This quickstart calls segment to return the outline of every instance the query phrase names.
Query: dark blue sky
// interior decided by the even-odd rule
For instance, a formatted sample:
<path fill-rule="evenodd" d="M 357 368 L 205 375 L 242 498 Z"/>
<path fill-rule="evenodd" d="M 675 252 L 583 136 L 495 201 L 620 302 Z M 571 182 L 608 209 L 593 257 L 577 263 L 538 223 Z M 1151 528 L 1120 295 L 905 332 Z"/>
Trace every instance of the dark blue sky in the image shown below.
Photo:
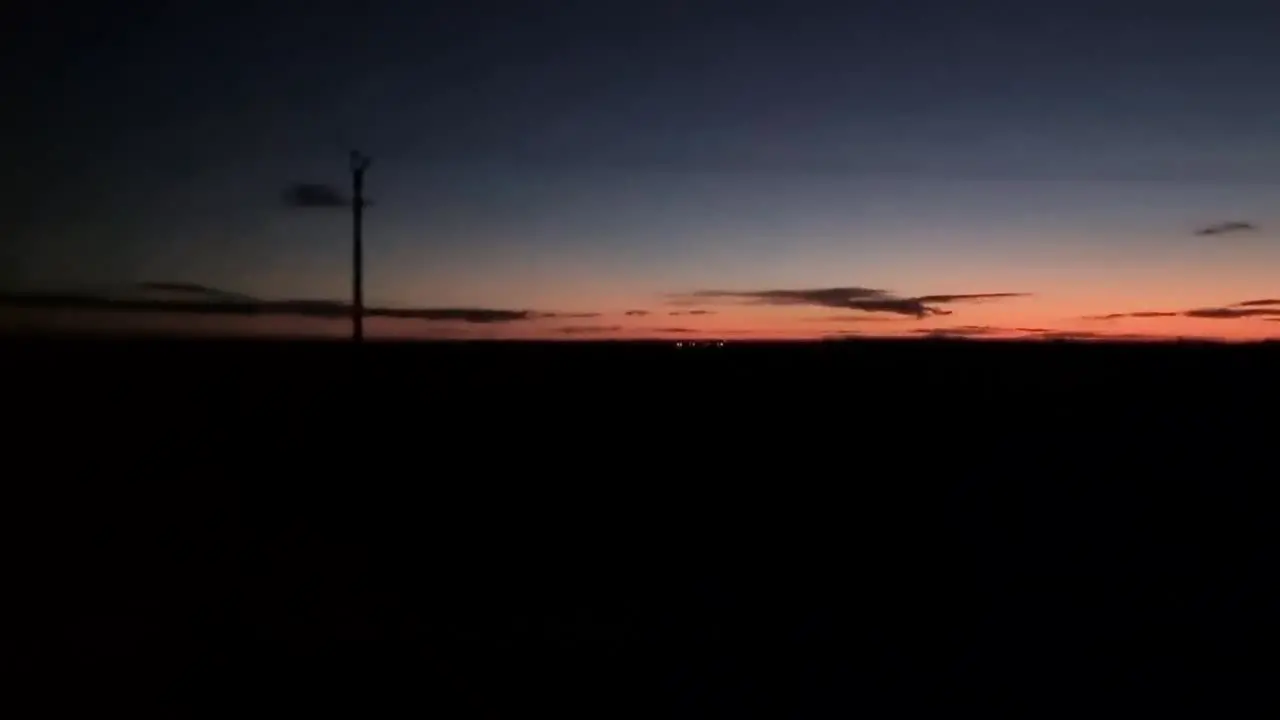
<path fill-rule="evenodd" d="M 369 241 L 370 300 L 403 304 L 463 304 L 615 309 L 698 288 L 863 285 L 916 293 L 1020 290 L 1057 295 L 1054 313 L 1088 295 L 1110 301 L 1199 302 L 1228 286 L 1259 290 L 1280 268 L 1276 244 L 1260 242 L 1207 260 L 1187 235 L 1199 224 L 1239 218 L 1265 226 L 1280 194 L 1280 10 L 1276 3 L 1062 2 L 597 2 L 135 3 L 127 9 L 36 10 L 17 52 L 25 70 L 8 78 L 17 98 L 5 185 L 23 201 L 17 256 L 28 285 L 107 284 L 159 279 L 202 282 L 270 296 L 341 296 L 346 290 L 347 225 L 340 213 L 301 213 L 280 207 L 279 191 L 294 180 L 345 181 L 346 150 L 356 146 L 373 155 Z M 1140 286 L 1154 255 L 1168 272 Z M 1203 270 L 1204 298 L 1186 289 Z"/>

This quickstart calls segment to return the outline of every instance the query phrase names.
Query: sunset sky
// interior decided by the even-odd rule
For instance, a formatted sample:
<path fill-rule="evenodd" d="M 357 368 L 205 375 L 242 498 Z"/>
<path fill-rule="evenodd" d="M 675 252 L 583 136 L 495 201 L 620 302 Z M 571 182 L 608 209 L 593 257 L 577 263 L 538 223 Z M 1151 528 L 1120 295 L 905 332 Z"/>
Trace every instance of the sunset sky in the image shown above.
<path fill-rule="evenodd" d="M 31 72 L 6 78 L 18 102 L 4 104 L 13 159 L 0 168 L 4 194 L 21 201 L 3 243 L 0 325 L 160 329 L 196 332 L 342 336 L 349 331 L 338 307 L 299 314 L 270 302 L 349 299 L 349 212 L 286 207 L 280 195 L 293 182 L 346 183 L 350 148 L 372 155 L 366 228 L 366 302 L 373 308 L 424 311 L 368 320 L 371 337 L 621 338 L 636 337 L 812 338 L 843 334 L 1091 335 L 1280 338 L 1280 4 L 1062 1 L 724 2 L 314 2 L 133 3 L 76 13 L 34 9 L 11 52 Z M 23 291 L 132 299 L 129 310 L 34 307 L 12 295 Z M 215 311 L 225 297 L 197 287 L 164 294 L 146 283 L 186 283 L 244 295 L 272 310 L 249 317 Z M 189 300 L 184 313 L 147 310 L 145 304 Z"/>

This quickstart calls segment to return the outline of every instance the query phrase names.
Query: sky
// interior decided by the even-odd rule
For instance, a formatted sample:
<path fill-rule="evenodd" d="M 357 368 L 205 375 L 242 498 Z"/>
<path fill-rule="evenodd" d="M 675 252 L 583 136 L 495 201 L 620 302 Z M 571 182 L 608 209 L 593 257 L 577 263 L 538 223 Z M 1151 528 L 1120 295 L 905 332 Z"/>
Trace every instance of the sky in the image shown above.
<path fill-rule="evenodd" d="M 289 206 L 282 193 L 295 183 L 347 184 L 350 149 L 369 154 L 365 293 L 371 337 L 626 338 L 630 337 L 811 338 L 847 335 L 1074 336 L 1280 338 L 1280 277 L 1280 43 L 1280 6 L 1265 2 L 1172 3 L 1067 1 L 719 2 L 332 2 L 131 3 L 129 8 L 33 4 L 5 22 L 6 152 L 0 182 L 16 206 L 0 247 L 0 325 L 124 327 L 190 332 L 342 336 L 350 331 L 341 304 L 350 298 L 350 211 Z M 74 308 L 14 293 L 111 296 L 127 305 Z M 217 306 L 229 292 L 262 304 L 255 313 Z M 283 300 L 315 300 L 301 313 Z"/>

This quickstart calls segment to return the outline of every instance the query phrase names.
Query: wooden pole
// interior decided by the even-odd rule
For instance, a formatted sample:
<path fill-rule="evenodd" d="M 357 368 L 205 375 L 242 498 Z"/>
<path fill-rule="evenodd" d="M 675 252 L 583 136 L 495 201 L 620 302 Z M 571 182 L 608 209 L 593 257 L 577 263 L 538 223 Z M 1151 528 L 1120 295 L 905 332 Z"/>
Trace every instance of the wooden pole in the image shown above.
<path fill-rule="evenodd" d="M 352 307 L 353 341 L 360 344 L 363 340 L 363 258 L 362 235 L 363 211 L 365 202 L 363 194 L 364 175 L 370 164 L 370 159 L 362 155 L 357 151 L 351 151 L 351 170 L 353 178 L 352 209 L 353 216 L 352 277 Z"/>

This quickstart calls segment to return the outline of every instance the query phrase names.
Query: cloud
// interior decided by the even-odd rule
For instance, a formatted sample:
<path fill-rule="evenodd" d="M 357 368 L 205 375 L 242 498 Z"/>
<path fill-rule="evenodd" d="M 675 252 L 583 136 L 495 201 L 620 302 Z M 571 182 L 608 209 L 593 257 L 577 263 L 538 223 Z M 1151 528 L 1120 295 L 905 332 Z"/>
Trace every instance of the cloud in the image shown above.
<path fill-rule="evenodd" d="M 981 325 L 965 325 L 939 328 L 921 328 L 910 330 L 910 334 L 932 339 L 991 339 L 1005 341 L 1079 341 L 1148 342 L 1155 341 L 1168 342 L 1182 340 L 1203 340 L 1195 337 L 1180 337 L 1142 333 L 1109 333 L 1086 331 L 1063 331 L 1044 328 L 1009 328 Z M 854 332 L 839 335 L 858 334 Z"/>
<path fill-rule="evenodd" d="M 31 309 L 96 310 L 139 312 L 239 315 L 286 315 L 316 318 L 348 318 L 351 312 L 350 304 L 338 301 L 320 300 L 285 300 L 273 301 L 259 300 L 202 287 L 199 292 L 191 291 L 204 299 L 119 298 L 107 296 L 46 293 L 18 293 L 0 294 L 0 306 Z M 489 308 L 399 308 L 367 307 L 364 316 L 432 321 L 454 321 L 472 324 L 491 324 L 555 318 L 595 317 L 589 313 L 555 313 Z M 152 287 L 170 285 L 165 283 L 151 283 Z M 211 297 L 232 299 L 207 299 Z"/>
<path fill-rule="evenodd" d="M 1253 300 L 1222 307 L 1199 308 L 1175 312 L 1165 311 L 1146 311 L 1122 313 L 1113 313 L 1095 316 L 1086 316 L 1083 320 L 1108 321 L 1131 318 L 1165 318 L 1182 317 L 1202 319 L 1220 319 L 1225 320 L 1280 316 L 1280 303 L 1268 300 Z M 1264 307 L 1268 305 L 1277 305 L 1277 307 Z"/>
<path fill-rule="evenodd" d="M 1197 336 L 1175 336 L 1139 333 L 1104 333 L 1085 331 L 1052 331 L 1035 336 L 1036 339 L 1048 341 L 1086 341 L 1109 342 L 1162 342 L 1166 343 L 1187 342 L 1221 342 L 1221 339 Z"/>
<path fill-rule="evenodd" d="M 284 203 L 289 207 L 302 208 L 349 208 L 352 204 L 351 200 L 344 192 L 330 185 L 310 183 L 298 183 L 288 188 L 283 194 Z"/>
<path fill-rule="evenodd" d="M 175 295 L 218 300 L 243 301 L 255 301 L 256 299 L 248 295 L 227 291 L 195 283 L 179 282 L 142 282 L 136 286 L 140 291 L 149 292 L 170 293 Z"/>
<path fill-rule="evenodd" d="M 659 328 L 652 328 L 648 330 L 651 332 L 669 334 L 684 334 L 698 332 L 697 330 L 691 328 L 677 327 L 663 327 Z"/>
<path fill-rule="evenodd" d="M 940 294 L 909 297 L 899 297 L 885 290 L 853 286 L 847 287 L 804 289 L 777 289 L 753 291 L 731 291 L 703 290 L 675 297 L 681 302 L 726 300 L 768 305 L 797 306 L 811 306 L 854 310 L 869 313 L 886 313 L 923 318 L 927 316 L 949 315 L 953 312 L 936 306 L 957 303 L 1023 297 L 1028 293 L 996 293 Z"/>
<path fill-rule="evenodd" d="M 1029 296 L 1029 293 L 980 293 L 974 294 L 931 295 L 921 296 L 915 299 L 925 303 L 948 303 L 970 301 L 978 301 L 992 299 L 1017 298 Z"/>
<path fill-rule="evenodd" d="M 568 326 L 557 328 L 556 331 L 564 334 L 590 334 L 616 332 L 622 330 L 622 326 Z"/>
<path fill-rule="evenodd" d="M 1115 341 L 1136 340 L 1168 340 L 1168 337 L 1133 333 L 1118 333 L 1114 334 L 1085 331 L 1053 331 L 1040 334 L 1036 337 L 1045 340 L 1070 340 L 1074 341 L 1089 340 L 1111 340 Z"/>
<path fill-rule="evenodd" d="M 672 311 L 667 314 L 671 316 L 703 316 L 716 314 L 716 312 L 714 311 L 702 309 L 694 309 L 696 310 L 678 311 Z"/>
<path fill-rule="evenodd" d="M 928 329 L 913 329 L 911 333 L 927 335 L 934 337 L 976 337 L 1006 334 L 1011 331 L 1005 329 L 988 326 L 970 326 L 962 326 Z"/>
<path fill-rule="evenodd" d="M 1257 230 L 1257 227 L 1251 223 L 1238 221 L 1230 221 L 1207 226 L 1197 230 L 1194 235 L 1201 236 L 1212 236 L 1232 233 L 1237 232 L 1243 232 Z"/>
<path fill-rule="evenodd" d="M 811 318 L 805 318 L 806 321 L 815 322 L 854 322 L 858 323 L 877 322 L 891 322 L 895 319 L 872 315 L 832 315 L 823 317 Z"/>
<path fill-rule="evenodd" d="M 1270 316 L 1280 316 L 1280 308 L 1250 308 L 1228 307 L 1226 308 L 1205 308 L 1190 310 L 1183 313 L 1186 317 L 1212 319 L 1231 319 Z"/>
<path fill-rule="evenodd" d="M 1140 333 L 1109 333 L 1086 331 L 1070 331 L 1041 328 L 1005 328 L 990 326 L 957 326 L 944 328 L 922 328 L 911 330 L 910 334 L 926 339 L 951 340 L 979 340 L 1008 342 L 1012 341 L 1027 342 L 1058 341 L 1081 342 L 1215 342 L 1213 338 L 1185 337 Z M 823 335 L 824 340 L 891 339 L 902 336 L 884 335 L 849 330 Z"/>
<path fill-rule="evenodd" d="M 625 316 L 638 317 L 642 317 L 647 316 L 651 313 L 646 310 L 629 310 L 625 312 Z"/>
<path fill-rule="evenodd" d="M 887 291 L 860 287 L 832 288 L 789 290 L 732 291 L 702 290 L 677 296 L 677 299 L 710 301 L 711 300 L 735 300 L 774 305 L 816 305 L 828 307 L 846 307 L 846 303 L 852 300 L 885 298 L 891 296 Z"/>
<path fill-rule="evenodd" d="M 366 310 L 366 315 L 373 317 L 412 319 L 431 321 L 458 321 L 474 324 L 488 324 L 530 320 L 546 317 L 555 317 L 555 314 L 541 314 L 530 311 L 481 308 L 444 308 L 402 309 L 372 308 Z M 333 308 L 323 316 L 345 316 L 350 314 L 350 306 L 345 304 L 334 304 Z"/>
<path fill-rule="evenodd" d="M 1093 316 L 1086 316 L 1081 319 L 1100 321 L 1105 321 L 1128 318 L 1155 318 L 1178 317 L 1182 314 L 1178 312 L 1163 312 L 1141 311 L 1142 312 L 1115 313 Z"/>
<path fill-rule="evenodd" d="M 1103 337 L 1107 337 L 1107 334 L 1100 333 L 1089 331 L 1051 331 L 1037 334 L 1039 338 L 1048 340 L 1059 339 L 1087 339 Z"/>

